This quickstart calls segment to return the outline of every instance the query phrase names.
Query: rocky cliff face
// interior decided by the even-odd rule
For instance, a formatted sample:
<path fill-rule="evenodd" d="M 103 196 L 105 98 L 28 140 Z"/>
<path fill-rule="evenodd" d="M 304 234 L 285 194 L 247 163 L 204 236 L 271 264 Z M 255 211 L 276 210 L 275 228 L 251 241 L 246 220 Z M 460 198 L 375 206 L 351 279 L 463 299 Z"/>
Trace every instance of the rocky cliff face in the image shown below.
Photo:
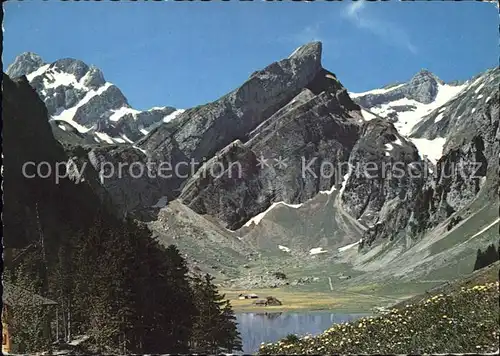
<path fill-rule="evenodd" d="M 198 213 L 215 216 L 228 228 L 237 229 L 252 217 L 265 210 L 274 202 L 301 203 L 313 197 L 321 190 L 329 190 L 342 175 L 337 170 L 341 163 L 347 161 L 351 150 L 358 137 L 360 113 L 357 106 L 349 98 L 346 91 L 332 73 L 321 68 L 299 93 L 293 90 L 296 95 L 272 115 L 251 131 L 246 142 L 237 140 L 219 152 L 185 184 L 180 197 L 182 202 Z M 314 46 L 306 52 L 302 47 L 290 57 L 298 56 L 302 53 L 310 53 Z M 216 167 L 222 167 L 219 175 L 210 174 Z"/>
<path fill-rule="evenodd" d="M 245 136 L 259 124 L 268 118 L 293 98 L 314 79 L 321 67 L 321 43 L 316 42 L 301 47 L 288 58 L 272 64 L 262 70 L 254 72 L 247 81 L 240 87 L 214 102 L 185 111 L 177 119 L 175 125 L 166 125 L 160 126 L 139 142 L 138 146 L 151 153 L 152 157 L 157 160 L 180 158 L 200 160 L 204 157 L 208 159 L 225 146 L 237 139 L 245 140 Z"/>
<path fill-rule="evenodd" d="M 19 89 L 34 102 L 36 93 L 28 90 L 28 80 L 48 108 L 44 113 L 38 101 L 35 106 L 37 113 L 22 112 L 28 108 L 9 109 L 39 118 L 44 140 L 53 140 L 46 118 L 51 115 L 52 132 L 65 146 L 54 145 L 54 160 L 71 160 L 78 167 L 89 166 L 85 179 L 93 197 L 113 206 L 119 216 L 133 212 L 141 220 L 152 219 L 151 226 L 160 237 L 170 241 L 172 229 L 187 236 L 183 243 L 194 253 L 199 246 L 210 246 L 210 263 L 216 263 L 217 247 L 222 244 L 228 257 L 236 251 L 235 263 L 246 259 L 242 235 L 258 246 L 275 249 L 286 242 L 287 235 L 293 235 L 293 246 L 286 248 L 300 256 L 299 248 L 337 247 L 356 243 L 362 235 L 362 251 L 372 250 L 379 241 L 406 238 L 407 246 L 444 221 L 451 228 L 488 202 L 498 190 L 498 156 L 499 72 L 497 68 L 467 82 L 447 84 L 428 71 L 421 71 L 408 82 L 357 94 L 349 94 L 334 74 L 321 67 L 321 43 L 313 42 L 299 48 L 288 57 L 253 73 L 241 86 L 214 102 L 184 111 L 167 107 L 141 112 L 132 109 L 119 89 L 106 81 L 100 71 L 76 60 L 66 59 L 47 64 L 34 54 L 24 54 L 9 67 L 10 72 L 28 77 L 9 87 Z M 116 171 L 105 178 L 98 176 L 104 163 Z M 314 226 L 305 222 L 290 223 L 290 219 L 316 221 Z M 270 223 L 258 224 L 267 213 Z M 211 242 L 199 242 L 198 235 L 207 237 Z M 18 187 L 11 190 L 22 196 L 26 194 Z M 24 216 L 19 206 L 13 215 Z M 313 218 L 323 210 L 320 221 Z M 309 237 L 316 246 L 302 240 Z M 34 220 L 32 211 L 25 217 Z M 325 211 L 332 217 L 326 222 Z"/>
<path fill-rule="evenodd" d="M 435 100 L 439 89 L 439 85 L 444 85 L 444 82 L 432 73 L 426 70 L 422 70 L 415 75 L 409 82 L 364 93 L 355 94 L 356 102 L 363 107 L 370 108 L 405 98 L 410 100 L 414 100 L 423 104 L 429 104 Z"/>
<path fill-rule="evenodd" d="M 63 148 L 54 138 L 48 121 L 46 108 L 26 79 L 22 77 L 13 81 L 7 75 L 3 75 L 2 105 L 4 162 L 3 171 L 3 180 L 4 203 L 3 211 L 4 233 L 4 246 L 20 248 L 40 239 L 39 229 L 42 229 L 46 240 L 53 244 L 65 238 L 65 234 L 78 232 L 85 226 L 89 226 L 96 213 L 100 210 L 107 210 L 95 193 L 97 188 L 92 183 L 90 171 L 83 181 L 78 181 L 75 166 L 71 163 L 76 158 L 67 154 Z M 56 172 L 61 176 L 56 181 Z M 102 201 L 108 201 L 103 195 Z"/>
<path fill-rule="evenodd" d="M 362 128 L 360 138 L 356 143 L 350 155 L 349 162 L 351 169 L 347 176 L 342 195 L 343 208 L 354 217 L 368 226 L 384 223 L 387 218 L 396 211 L 401 214 L 406 214 L 408 203 L 413 201 L 421 188 L 425 179 L 425 168 L 416 148 L 411 141 L 400 135 L 391 123 L 381 119 L 374 119 L 364 124 Z"/>
<path fill-rule="evenodd" d="M 88 133 L 96 143 L 127 143 L 135 141 L 142 137 L 159 123 L 177 111 L 172 107 L 153 108 L 147 111 L 140 111 L 132 109 L 123 93 L 114 85 L 106 81 L 101 70 L 76 59 L 67 58 L 58 60 L 49 64 L 37 55 L 33 53 L 24 53 L 17 57 L 7 70 L 7 74 L 14 78 L 25 75 L 47 107 L 48 114 L 50 119 L 65 126 L 72 126 L 74 130 L 83 134 Z"/>
<path fill-rule="evenodd" d="M 457 224 L 490 203 L 496 197 L 498 190 L 498 163 L 499 147 L 498 143 L 499 105 L 499 85 L 500 77 L 498 69 L 493 69 L 472 80 L 462 84 L 463 88 L 454 98 L 424 117 L 420 123 L 414 128 L 410 139 L 428 146 L 439 141 L 443 154 L 434 165 L 430 165 L 426 177 L 407 203 L 392 211 L 388 220 L 383 224 L 377 224 L 369 229 L 365 236 L 365 245 L 381 238 L 400 235 L 419 236 L 444 221 L 448 220 L 448 229 L 452 229 Z"/>

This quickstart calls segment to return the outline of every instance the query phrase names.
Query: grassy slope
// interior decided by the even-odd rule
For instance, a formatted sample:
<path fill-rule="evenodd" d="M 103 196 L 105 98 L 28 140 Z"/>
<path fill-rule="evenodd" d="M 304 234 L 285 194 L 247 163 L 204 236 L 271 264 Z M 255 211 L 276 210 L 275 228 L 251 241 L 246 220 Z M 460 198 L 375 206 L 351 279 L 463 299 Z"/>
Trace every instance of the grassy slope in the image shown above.
<path fill-rule="evenodd" d="M 441 229 L 437 229 L 434 236 L 417 244 L 414 248 L 399 256 L 381 269 L 363 271 L 339 258 L 319 254 L 316 258 L 306 257 L 295 259 L 282 251 L 282 258 L 266 261 L 253 261 L 252 268 L 258 274 L 264 266 L 258 264 L 273 265 L 273 270 L 284 272 L 290 281 L 304 276 L 317 277 L 318 281 L 303 285 L 285 287 L 267 290 L 254 289 L 249 291 L 265 297 L 263 294 L 276 296 L 284 302 L 282 307 L 273 307 L 273 310 L 311 310 L 316 309 L 339 310 L 349 310 L 359 312 L 367 311 L 376 306 L 389 306 L 395 303 L 429 291 L 445 282 L 452 283 L 458 278 L 465 276 L 471 272 L 474 264 L 477 248 L 484 249 L 488 244 L 498 241 L 498 222 L 479 235 L 474 235 L 495 220 L 493 206 L 487 206 L 462 224 L 446 234 L 441 234 Z M 252 306 L 248 301 L 235 300 L 230 297 L 238 295 L 229 290 L 228 295 L 236 311 L 251 311 L 264 308 Z M 353 278 L 347 280 L 340 279 L 339 274 L 349 275 Z M 345 254 L 356 255 L 358 250 L 354 249 Z M 328 277 L 332 282 L 334 291 L 330 290 Z M 394 250 L 395 246 L 383 250 Z"/>
<path fill-rule="evenodd" d="M 421 302 L 430 296 L 438 294 L 448 294 L 459 291 L 462 288 L 470 288 L 476 285 L 481 285 L 499 280 L 500 260 L 491 265 L 476 271 L 465 277 L 454 281 L 444 283 L 429 290 L 426 293 L 418 295 L 395 305 L 394 307 L 399 308 L 409 304 L 415 304 Z"/>
<path fill-rule="evenodd" d="M 445 352 L 468 353 L 484 353 L 498 350 L 500 330 L 499 323 L 499 290 L 498 281 L 499 261 L 496 264 L 478 271 L 463 279 L 446 284 L 434 289 L 427 294 L 412 298 L 404 303 L 398 303 L 388 314 L 360 319 L 355 322 L 334 325 L 318 337 L 307 337 L 300 339 L 291 336 L 275 344 L 262 345 L 260 354 L 293 354 L 364 353 L 386 354 L 419 353 L 441 353 Z"/>

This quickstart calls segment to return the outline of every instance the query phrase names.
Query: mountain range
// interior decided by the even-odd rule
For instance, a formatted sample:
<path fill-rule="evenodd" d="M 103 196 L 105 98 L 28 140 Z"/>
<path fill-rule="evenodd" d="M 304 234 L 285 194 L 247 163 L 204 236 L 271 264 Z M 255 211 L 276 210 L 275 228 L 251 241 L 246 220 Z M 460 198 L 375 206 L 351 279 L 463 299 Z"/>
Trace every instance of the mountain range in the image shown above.
<path fill-rule="evenodd" d="M 322 66 L 322 46 L 319 41 L 302 45 L 289 56 L 255 72 L 239 87 L 213 102 L 184 110 L 168 106 L 142 111 L 132 109 L 122 91 L 105 80 L 101 70 L 75 59 L 62 59 L 50 64 L 34 53 L 23 53 L 7 68 L 7 76 L 18 79 L 3 88 L 19 87 L 22 92 L 35 91 L 26 101 L 42 100 L 46 108 L 23 118 L 25 128 L 41 127 L 31 133 L 43 147 L 59 147 L 53 159 L 70 161 L 72 169 L 67 178 L 79 193 L 60 191 L 60 199 L 71 199 L 72 194 L 95 197 L 118 216 L 131 216 L 146 223 L 162 243 L 175 243 L 187 257 L 191 266 L 215 274 L 220 282 L 229 286 L 274 286 L 281 283 L 262 271 L 284 270 L 293 275 L 348 274 L 354 278 L 337 282 L 341 285 L 358 285 L 375 282 L 402 285 L 410 281 L 439 280 L 455 277 L 473 265 L 477 250 L 498 239 L 498 217 L 499 97 L 500 69 L 494 68 L 464 82 L 446 83 L 427 70 L 420 71 L 407 81 L 360 93 L 350 93 L 335 74 Z M 101 169 L 120 166 L 148 167 L 148 174 L 136 176 L 131 169 L 111 176 Z M 25 144 L 23 134 L 9 143 L 13 153 Z M 167 177 L 159 175 L 165 162 L 178 170 Z M 374 176 L 366 176 L 364 167 L 372 165 Z M 396 175 L 392 170 L 396 163 L 405 174 Z M 38 146 L 24 156 L 34 156 Z M 44 152 L 36 152 L 39 160 Z"/>

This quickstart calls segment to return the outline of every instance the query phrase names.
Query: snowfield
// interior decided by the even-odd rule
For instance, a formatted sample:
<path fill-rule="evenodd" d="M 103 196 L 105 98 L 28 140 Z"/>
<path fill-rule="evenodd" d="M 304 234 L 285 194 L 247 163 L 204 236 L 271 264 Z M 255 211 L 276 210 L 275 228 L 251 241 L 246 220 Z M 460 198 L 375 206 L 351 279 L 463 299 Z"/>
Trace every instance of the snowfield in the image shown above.
<path fill-rule="evenodd" d="M 403 137 L 412 142 L 417 148 L 421 157 L 425 156 L 435 164 L 441 158 L 446 138 L 438 137 L 432 140 L 421 138 L 408 138 L 411 134 L 413 129 L 424 119 L 430 117 L 434 117 L 434 123 L 438 123 L 446 117 L 450 101 L 454 99 L 462 93 L 466 91 L 473 90 L 478 100 L 483 98 L 483 94 L 480 93 L 488 79 L 484 76 L 480 76 L 474 80 L 466 82 L 460 85 L 438 84 L 437 89 L 437 93 L 434 101 L 428 104 L 424 104 L 411 99 L 403 98 L 372 107 L 368 109 L 362 108 L 361 113 L 365 121 L 371 120 L 378 116 L 385 118 L 392 117 L 395 119 L 394 126 Z M 370 94 L 374 95 L 387 93 L 402 86 L 398 85 L 391 88 L 385 89 L 376 89 L 360 93 L 348 93 L 353 98 L 359 97 Z M 385 155 L 389 156 L 393 148 L 393 144 L 385 144 L 386 150 Z M 488 97 L 485 101 L 486 103 L 492 98 Z M 472 114 L 477 110 L 473 109 Z"/>
<path fill-rule="evenodd" d="M 87 72 L 79 81 L 74 74 L 64 72 L 52 64 L 46 64 L 26 76 L 30 83 L 36 78 L 41 78 L 43 83 L 42 96 L 47 95 L 48 89 L 54 89 L 60 87 L 74 88 L 86 92 L 85 96 L 78 102 L 70 108 L 59 107 L 50 119 L 63 121 L 71 125 L 80 133 L 89 133 L 89 131 L 95 131 L 96 126 L 88 127 L 77 123 L 74 119 L 76 113 L 79 108 L 85 105 L 93 98 L 102 94 L 114 84 L 107 82 L 96 90 L 84 85 L 92 71 Z M 137 120 L 138 116 L 142 111 L 134 109 L 126 105 L 120 108 L 111 110 L 109 113 L 100 113 L 106 116 L 110 122 L 116 123 L 123 119 L 126 115 L 132 115 L 132 120 Z M 116 137 L 110 137 L 107 133 L 99 132 L 99 134 L 95 133 L 94 138 L 95 142 L 118 143 L 131 143 L 134 142 L 123 134 Z M 163 118 L 163 122 L 168 122 L 174 119 L 185 110 L 179 109 L 168 115 Z M 143 128 L 139 131 L 145 136 L 149 133 L 149 129 Z M 162 110 L 166 107 L 154 107 L 146 111 Z"/>
<path fill-rule="evenodd" d="M 438 84 L 438 92 L 434 101 L 428 104 L 424 104 L 417 101 L 405 98 L 397 100 L 371 108 L 370 110 L 379 116 L 386 117 L 392 112 L 394 112 L 394 107 L 401 106 L 408 106 L 415 108 L 412 110 L 400 111 L 397 113 L 398 119 L 394 125 L 402 135 L 406 136 L 409 135 L 413 128 L 427 115 L 437 109 L 440 111 L 444 111 L 447 103 L 465 89 L 467 85 L 452 86 L 445 84 L 444 85 Z"/>
<path fill-rule="evenodd" d="M 74 121 L 73 119 L 78 109 L 85 104 L 95 96 L 102 94 L 106 90 L 113 84 L 108 82 L 102 86 L 98 89 L 89 91 L 85 96 L 80 102 L 74 106 L 68 109 L 62 110 L 58 115 L 52 116 L 52 119 L 64 121 L 68 122 L 74 126 L 79 132 L 84 133 L 88 132 L 90 129 Z"/>
<path fill-rule="evenodd" d="M 349 93 L 350 97 L 353 98 L 359 97 L 367 95 L 372 95 L 383 94 L 391 91 L 403 86 L 405 84 L 404 83 L 389 88 L 383 89 L 374 89 L 369 91 L 358 93 Z"/>
<path fill-rule="evenodd" d="M 282 205 L 290 207 L 296 209 L 302 206 L 302 204 L 290 204 L 283 202 L 274 202 L 268 209 L 261 213 L 260 213 L 246 222 L 244 226 L 248 227 L 249 226 L 253 224 L 258 225 L 263 218 L 264 218 L 267 213 L 276 207 L 280 205 Z"/>
<path fill-rule="evenodd" d="M 432 140 L 427 139 L 423 138 L 409 138 L 414 143 L 418 150 L 422 159 L 426 156 L 434 165 L 442 156 L 443 150 L 444 145 L 446 141 L 446 138 L 439 137 Z"/>

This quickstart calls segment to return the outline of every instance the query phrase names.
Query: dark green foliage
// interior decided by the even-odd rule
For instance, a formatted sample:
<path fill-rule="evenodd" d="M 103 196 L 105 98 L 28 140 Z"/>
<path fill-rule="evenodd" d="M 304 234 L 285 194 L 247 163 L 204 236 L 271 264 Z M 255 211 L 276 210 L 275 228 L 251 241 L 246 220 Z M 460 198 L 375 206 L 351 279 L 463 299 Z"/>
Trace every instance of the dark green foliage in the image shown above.
<path fill-rule="evenodd" d="M 447 231 L 449 231 L 464 219 L 460 216 L 456 216 L 451 218 L 449 224 L 447 226 Z"/>
<path fill-rule="evenodd" d="M 499 260 L 500 250 L 496 249 L 494 244 L 492 244 L 487 247 L 487 249 L 483 252 L 479 249 L 478 248 L 477 255 L 474 267 L 474 271 L 485 267 Z"/>
<path fill-rule="evenodd" d="M 226 352 L 241 351 L 241 341 L 239 333 L 236 327 L 236 319 L 229 303 L 223 295 L 219 294 L 216 287 L 213 283 L 213 277 L 207 274 L 204 276 L 197 275 L 193 277 L 194 297 L 198 313 L 193 326 L 193 333 L 191 342 L 192 348 L 195 352 L 207 352 L 213 354 L 221 352 Z"/>
<path fill-rule="evenodd" d="M 288 334 L 282 341 L 286 343 L 295 343 L 299 341 L 299 339 L 297 335 L 293 334 Z"/>
<path fill-rule="evenodd" d="M 22 294 L 18 293 L 12 295 L 9 299 L 14 305 L 9 305 L 8 314 L 7 316 L 2 315 L 2 322 L 6 322 L 9 326 L 13 344 L 17 347 L 16 352 L 30 353 L 42 349 L 48 349 L 50 345 L 49 333 L 50 309 L 33 300 L 33 303 L 27 303 L 23 293 L 29 295 L 42 293 L 43 282 L 36 272 L 39 265 L 40 255 L 39 253 L 32 256 L 17 267 L 15 273 L 11 271 L 4 271 L 3 280 L 7 283 L 12 284 L 15 282 L 18 289 Z"/>
<path fill-rule="evenodd" d="M 241 350 L 241 343 L 237 329 L 234 314 L 228 301 L 218 292 L 209 275 L 191 280 L 188 276 L 188 268 L 184 259 L 175 246 L 164 247 L 151 237 L 148 229 L 130 220 L 119 222 L 98 217 L 87 232 L 68 237 L 56 248 L 46 250 L 48 261 L 45 265 L 41 262 L 41 252 L 40 247 L 23 258 L 29 263 L 23 269 L 29 268 L 29 278 L 17 268 L 11 269 L 20 281 L 28 281 L 33 292 L 46 296 L 58 302 L 59 339 L 69 341 L 76 336 L 84 334 L 91 337 L 89 352 L 106 353 L 189 353 L 193 346 L 199 353 Z M 29 351 L 39 351 L 42 343 L 38 332 L 37 342 L 29 345 Z M 43 270 L 48 272 L 48 289 L 44 291 Z"/>

